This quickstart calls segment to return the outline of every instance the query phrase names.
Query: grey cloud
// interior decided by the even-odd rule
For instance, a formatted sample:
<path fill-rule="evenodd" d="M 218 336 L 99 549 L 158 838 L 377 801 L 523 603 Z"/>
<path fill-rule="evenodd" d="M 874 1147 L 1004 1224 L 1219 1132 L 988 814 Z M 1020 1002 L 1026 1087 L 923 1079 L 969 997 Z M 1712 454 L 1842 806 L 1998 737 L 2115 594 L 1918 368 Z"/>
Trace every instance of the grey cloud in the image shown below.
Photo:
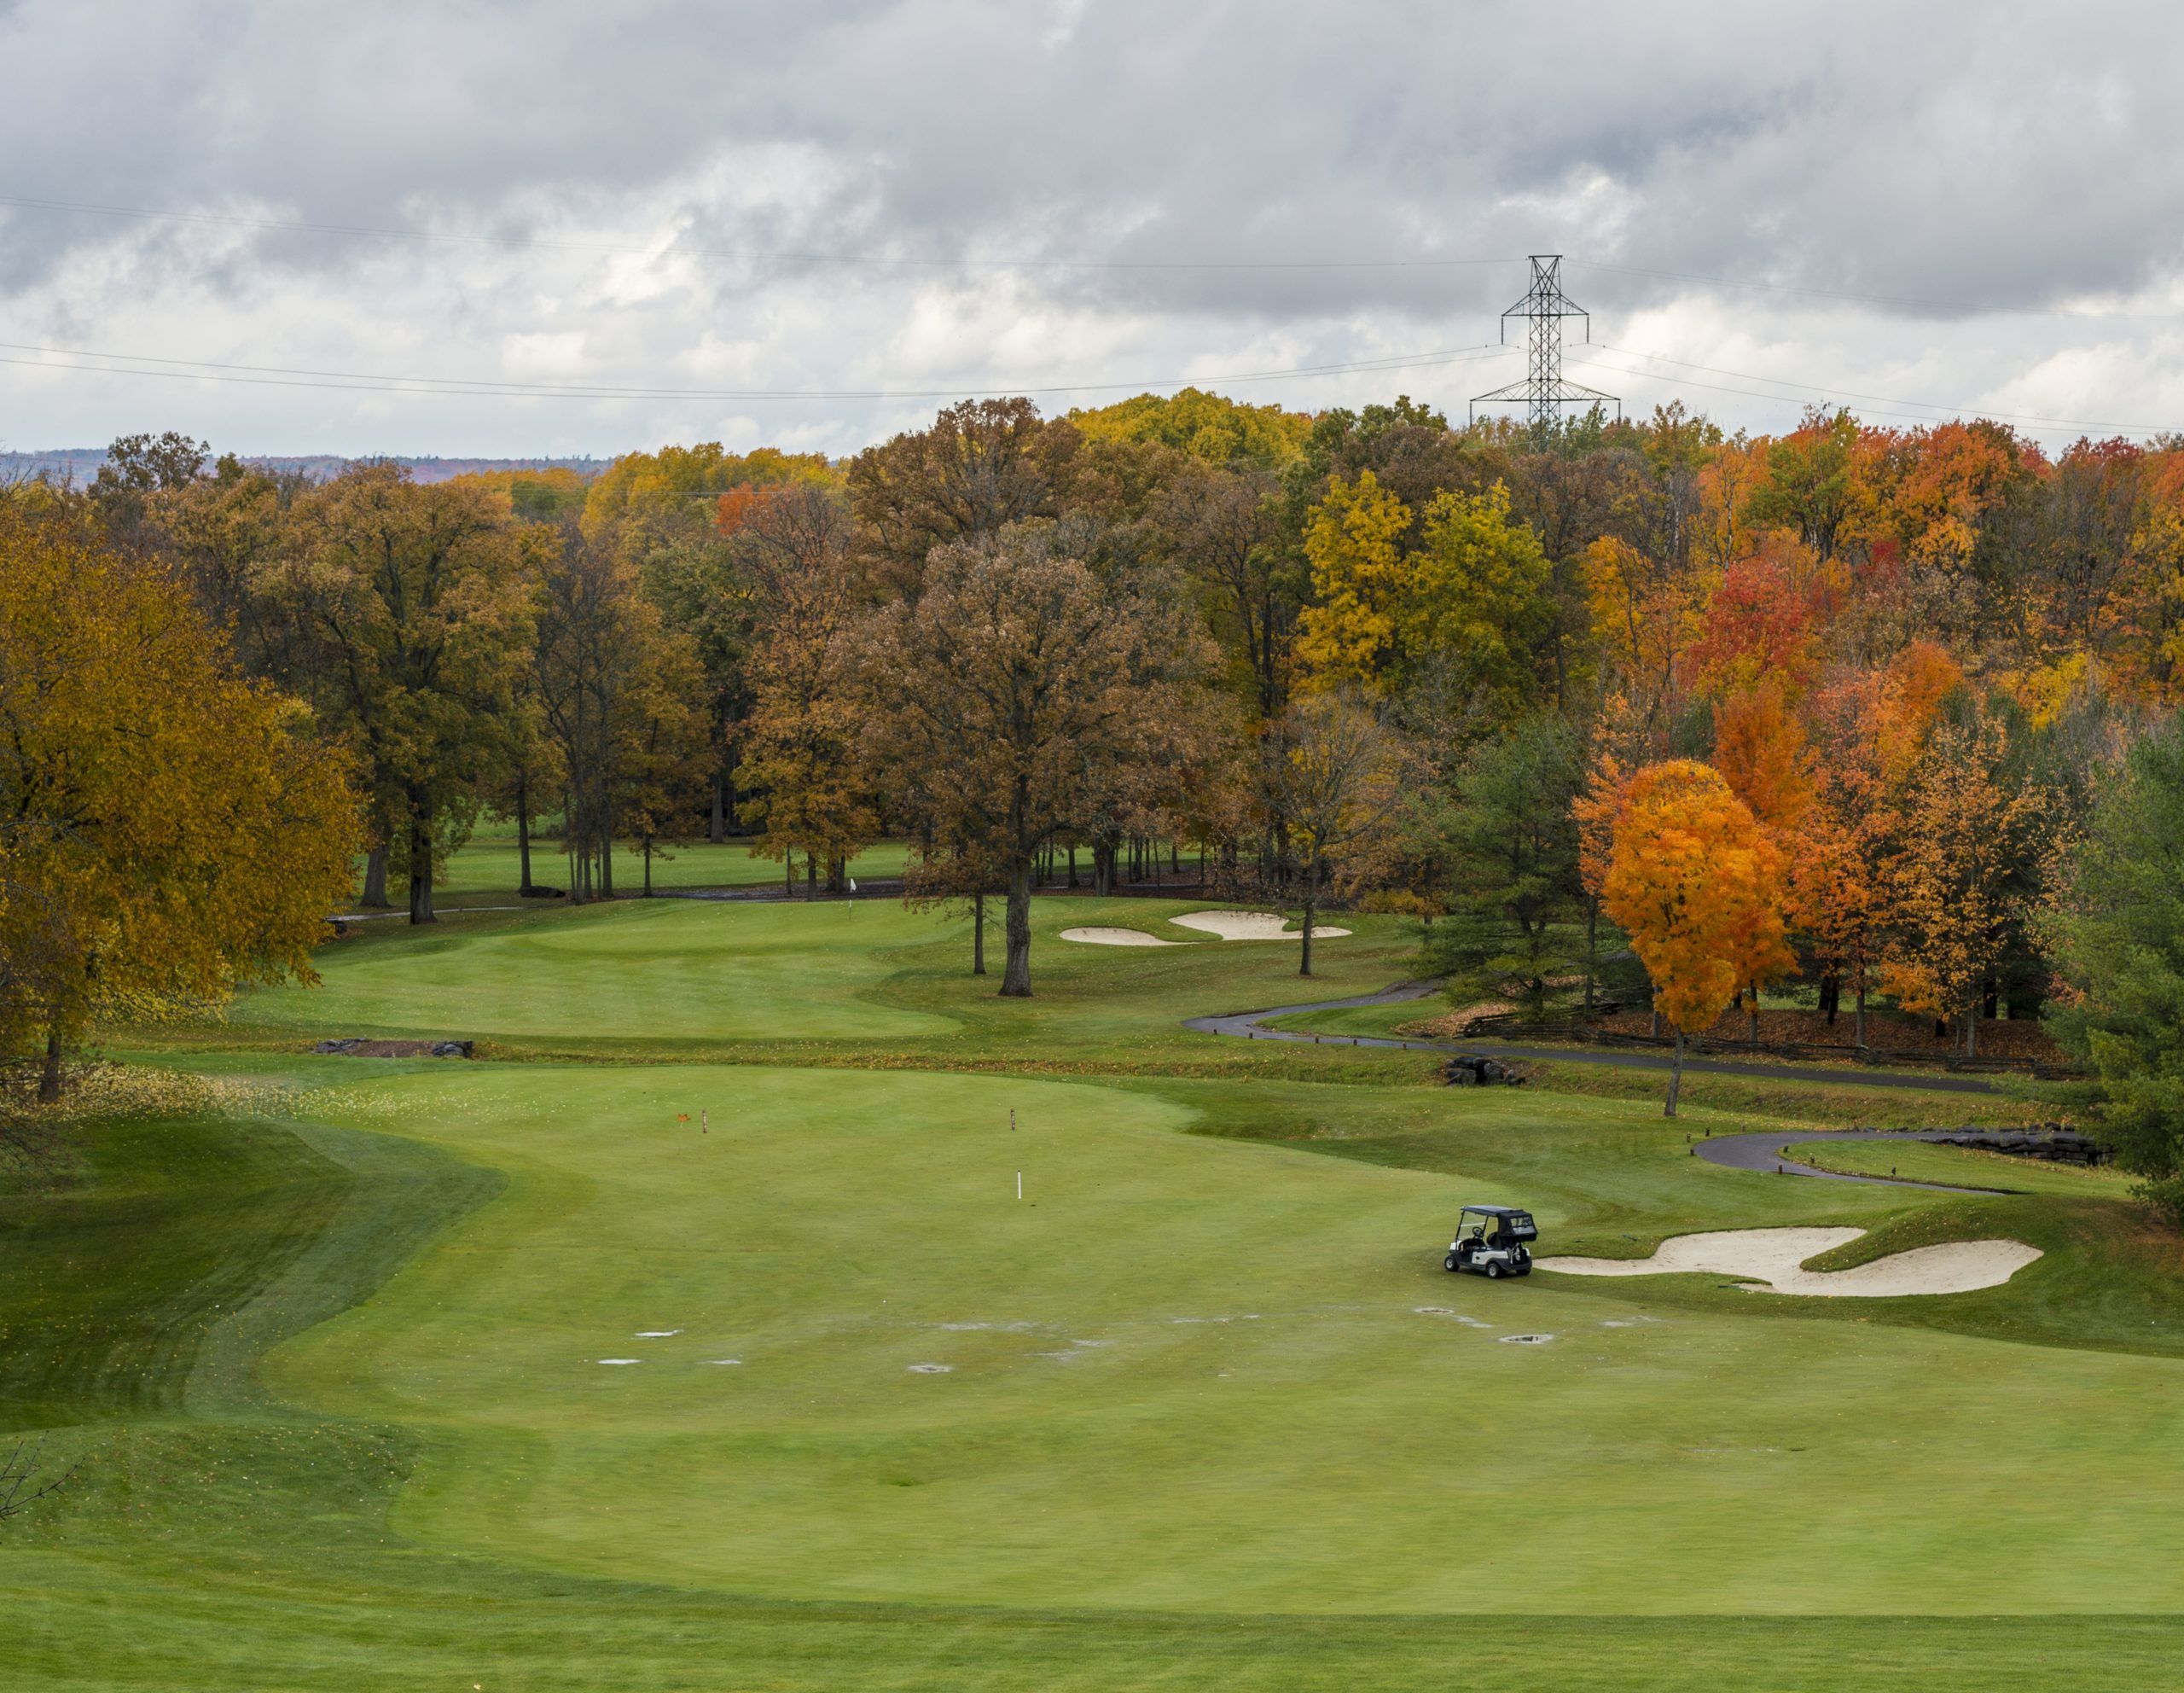
<path fill-rule="evenodd" d="M 844 388 L 1109 370 L 1126 376 L 1336 360 L 1490 340 L 1522 268 L 1080 269 L 1198 260 L 1571 255 L 1572 291 L 1611 320 L 1705 296 L 1722 317 L 1836 361 L 1809 381 L 1875 381 L 1935 340 L 1931 312 L 1711 291 L 1603 265 L 2011 310 L 2079 294 L 2158 294 L 2178 276 L 2184 185 L 2164 130 L 2184 20 L 2164 8 L 1839 4 L 1794 7 L 1234 4 L 649 4 L 123 5 L 37 1 L 0 12 L 0 149 L 13 195 L 345 225 L 399 226 L 617 245 L 683 233 L 653 270 L 609 254 L 370 240 L 0 207 L 0 296 L 19 340 L 334 368 L 516 375 L 508 349 L 583 338 L 568 380 Z M 388 428 L 474 443 L 497 415 L 448 404 L 0 371 L 0 434 L 14 445 L 179 411 L 264 433 Z M 878 404 L 722 410 L 739 427 L 816 432 L 849 446 L 906 410 Z M 548 409 L 548 429 L 609 449 L 613 428 L 704 427 L 697 409 Z M 1940 381 L 1975 393 L 2017 374 L 1993 355 L 1960 352 Z M 1871 353 L 1845 369 L 1831 340 L 1847 314 L 1870 320 Z M 722 258 L 704 251 L 892 255 L 894 265 Z M 1394 379 L 1281 389 L 1297 404 L 1393 391 Z M 1015 274 L 907 260 L 1050 260 Z M 2019 370 L 2053 353 L 2067 329 L 2024 349 Z"/>

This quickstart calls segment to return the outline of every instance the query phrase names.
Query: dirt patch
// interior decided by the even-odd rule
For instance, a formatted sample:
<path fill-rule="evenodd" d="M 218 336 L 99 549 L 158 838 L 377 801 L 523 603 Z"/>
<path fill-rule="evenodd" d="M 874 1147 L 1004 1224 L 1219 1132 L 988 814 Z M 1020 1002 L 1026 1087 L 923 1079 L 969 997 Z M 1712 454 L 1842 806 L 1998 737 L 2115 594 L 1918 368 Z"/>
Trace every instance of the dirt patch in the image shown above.
<path fill-rule="evenodd" d="M 1472 1022 L 1481 1018 L 1508 1015 L 1521 1009 L 1512 1001 L 1487 998 L 1438 1015 L 1401 1024 L 1392 1031 L 1396 1035 L 1423 1038 L 1462 1038 L 1470 1033 Z"/>

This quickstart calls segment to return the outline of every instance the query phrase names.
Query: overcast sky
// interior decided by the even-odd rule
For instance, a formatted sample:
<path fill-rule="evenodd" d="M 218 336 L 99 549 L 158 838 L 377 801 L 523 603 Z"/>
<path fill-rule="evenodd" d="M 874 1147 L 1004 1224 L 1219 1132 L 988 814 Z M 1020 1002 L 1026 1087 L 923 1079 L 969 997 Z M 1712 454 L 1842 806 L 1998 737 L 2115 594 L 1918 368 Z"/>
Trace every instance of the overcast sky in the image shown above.
<path fill-rule="evenodd" d="M 600 453 L 695 439 L 844 451 L 929 417 L 940 394 L 1032 389 L 1049 411 L 1188 380 L 1305 410 L 1414 393 L 1461 417 L 1468 397 L 1521 375 L 1522 353 L 1488 354 L 1533 253 L 1558 252 L 1597 346 L 1571 348 L 1566 374 L 1644 410 L 1677 395 L 1733 426 L 1777 430 L 1824 396 L 1896 422 L 1956 407 L 2014 416 L 2042 442 L 2184 428 L 2184 8 L 2079 4 L 1227 4 L 1160 0 L 888 3 L 284 3 L 0 0 L 0 449 L 96 445 L 123 431 L 178 428 L 242 452 Z M 1431 357 L 1442 362 L 1245 381 L 1246 374 Z M 500 387 L 484 394 L 383 391 L 407 377 Z M 553 397 L 536 385 L 653 393 Z M 86 364 L 230 377 L 89 372 Z"/>

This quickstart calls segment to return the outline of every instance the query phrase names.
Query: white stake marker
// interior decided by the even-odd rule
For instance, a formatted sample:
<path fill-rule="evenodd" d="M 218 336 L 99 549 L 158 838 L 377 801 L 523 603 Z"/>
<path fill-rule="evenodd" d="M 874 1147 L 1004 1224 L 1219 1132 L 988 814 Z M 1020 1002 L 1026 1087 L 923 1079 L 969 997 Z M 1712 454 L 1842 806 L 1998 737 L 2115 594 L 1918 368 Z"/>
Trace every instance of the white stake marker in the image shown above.
<path fill-rule="evenodd" d="M 1017 1173 L 1016 1184 L 1017 1189 L 1016 1197 L 1020 1201 L 1023 1196 L 1022 1189 L 1022 1173 L 1019 1170 Z"/>

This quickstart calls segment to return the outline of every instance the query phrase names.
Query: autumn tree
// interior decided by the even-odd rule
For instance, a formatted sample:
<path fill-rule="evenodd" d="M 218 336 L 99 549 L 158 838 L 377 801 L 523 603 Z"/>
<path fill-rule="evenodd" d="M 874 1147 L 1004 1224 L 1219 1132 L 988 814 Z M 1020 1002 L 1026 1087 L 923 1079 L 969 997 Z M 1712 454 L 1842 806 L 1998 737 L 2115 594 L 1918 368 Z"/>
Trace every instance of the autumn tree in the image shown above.
<path fill-rule="evenodd" d="M 1001 994 L 1030 996 L 1030 905 L 1034 861 L 1043 845 L 1083 824 L 1085 810 L 1119 788 L 1158 783 L 1165 756 L 1195 713 L 1189 687 L 1208 659 L 1184 607 L 1126 580 L 1102 577 L 1084 560 L 1081 535 L 1039 524 L 1013 527 L 990 538 L 938 548 L 926 564 L 919 599 L 882 607 L 862 631 L 860 656 L 874 764 L 919 811 L 914 820 L 942 850 L 968 854 L 1005 876 L 1007 957 Z"/>
<path fill-rule="evenodd" d="M 862 724 L 849 638 L 861 602 L 850 558 L 850 521 L 845 501 L 830 492 L 806 487 L 783 490 L 755 506 L 742 525 L 754 580 L 759 640 L 750 663 L 754 702 L 744 730 L 738 785 L 755 792 L 749 810 L 763 828 L 752 852 L 784 863 L 792 882 L 798 854 L 806 860 L 808 892 L 823 865 L 832 885 L 879 826 L 859 747 Z"/>
<path fill-rule="evenodd" d="M 1715 770 L 1691 760 L 1674 760 L 1643 768 L 1631 781 L 1615 823 L 1612 861 L 1604 886 L 1604 908 L 1626 933 L 1654 983 L 1657 1005 L 1675 1031 L 1675 1056 L 1664 1114 L 1676 1115 L 1687 1036 L 1707 1029 L 1741 986 L 1773 979 L 1794 963 L 1783 934 L 1779 858 L 1748 810 Z"/>
<path fill-rule="evenodd" d="M 2013 770 L 2002 724 L 1982 712 L 1939 724 L 1928 739 L 1900 807 L 1897 835 L 1883 870 L 1895 920 L 1879 964 L 1880 980 L 1902 1004 L 1914 1010 L 1956 1021 L 1963 1055 L 1975 1056 L 1981 1005 L 2007 953 L 2032 912 L 2046 858 L 2055 844 L 2049 794 Z"/>
<path fill-rule="evenodd" d="M 628 559 L 572 524 L 541 532 L 528 567 L 537 635 L 531 657 L 537 707 L 563 779 L 565 839 L 571 862 L 571 899 L 615 896 L 613 846 L 619 834 L 634 836 L 644 862 L 645 892 L 649 894 L 651 859 L 658 845 L 695 821 L 706 743 L 699 667 L 688 636 L 665 626 L 656 607 L 642 593 L 637 569 Z"/>
<path fill-rule="evenodd" d="M 299 499 L 282 559 L 264 577 L 264 591 L 289 625 L 296 683 L 307 688 L 324 724 L 353 746 L 364 775 L 370 833 L 364 902 L 384 905 L 389 858 L 407 870 L 410 922 L 432 922 L 434 870 L 466 836 L 503 745 L 499 732 L 531 636 L 531 605 L 520 574 L 518 529 L 503 501 L 485 490 L 456 485 L 418 486 L 398 466 L 375 463 L 351 471 Z"/>
<path fill-rule="evenodd" d="M 0 1050 L 44 1050 L 40 1097 L 59 1097 L 63 1052 L 100 1020 L 154 1018 L 214 1004 L 241 984 L 313 976 L 309 953 L 350 887 L 358 819 L 340 751 L 317 738 L 302 707 L 241 677 L 183 589 L 160 567 L 122 559 L 73 523 L 40 519 L 0 500 Z"/>
<path fill-rule="evenodd" d="M 1370 853 L 1394 823 L 1404 794 L 1405 751 L 1378 713 L 1347 695 L 1323 691 L 1298 697 L 1279 726 L 1279 755 L 1273 764 L 1280 809 L 1288 823 L 1300 861 L 1303 928 L 1298 974 L 1310 976 L 1316 916 L 1331 872 L 1352 855 Z"/>
<path fill-rule="evenodd" d="M 1057 488 L 1080 441 L 1075 428 L 1065 420 L 1044 421 L 1029 399 L 967 400 L 942 410 L 929 428 L 898 434 L 859 454 L 848 468 L 848 486 L 865 554 L 876 576 L 907 594 L 918 592 L 927 556 L 937 547 L 960 540 L 991 538 L 1008 524 L 1058 514 Z"/>
<path fill-rule="evenodd" d="M 1312 514 L 1304 546 L 1311 567 L 1314 602 L 1301 615 L 1296 652 L 1316 687 L 1355 687 L 1383 695 L 1403 688 L 1433 667 L 1445 672 L 1455 690 L 1479 704 L 1489 724 L 1507 719 L 1531 675 L 1532 649 L 1550 622 L 1548 562 L 1530 528 L 1511 518 L 1508 492 L 1499 484 L 1476 496 L 1443 491 L 1425 507 L 1418 544 L 1404 549 L 1411 511 L 1366 470 L 1354 485 L 1336 481 Z"/>

